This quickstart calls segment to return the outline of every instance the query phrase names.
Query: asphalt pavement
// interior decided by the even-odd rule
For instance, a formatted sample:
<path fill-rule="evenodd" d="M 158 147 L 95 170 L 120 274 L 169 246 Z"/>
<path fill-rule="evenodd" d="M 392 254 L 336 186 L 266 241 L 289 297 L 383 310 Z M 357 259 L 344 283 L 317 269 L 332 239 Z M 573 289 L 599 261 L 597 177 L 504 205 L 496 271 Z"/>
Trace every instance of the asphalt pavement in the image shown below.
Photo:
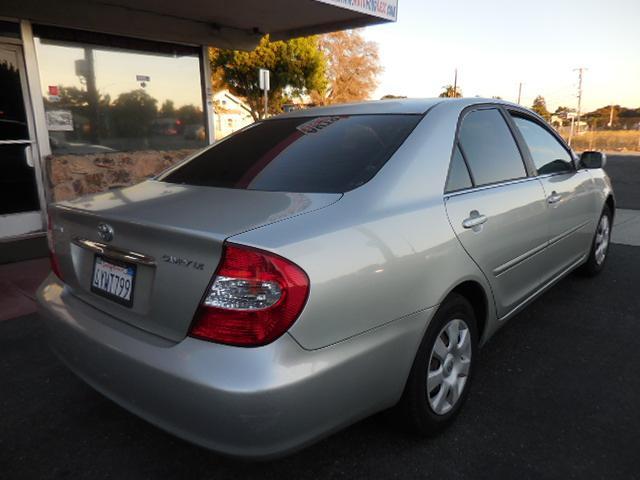
<path fill-rule="evenodd" d="M 612 180 L 618 208 L 640 210 L 640 154 L 631 155 L 609 154 L 605 169 Z"/>

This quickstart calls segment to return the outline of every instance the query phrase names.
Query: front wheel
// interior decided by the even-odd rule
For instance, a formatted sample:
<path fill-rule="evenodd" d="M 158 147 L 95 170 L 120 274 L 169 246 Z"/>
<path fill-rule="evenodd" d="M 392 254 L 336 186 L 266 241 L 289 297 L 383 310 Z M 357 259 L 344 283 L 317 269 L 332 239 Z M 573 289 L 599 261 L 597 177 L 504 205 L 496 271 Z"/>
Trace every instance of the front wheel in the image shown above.
<path fill-rule="evenodd" d="M 451 294 L 441 305 L 430 324 L 419 348 L 399 407 L 405 422 L 413 431 L 423 435 L 429 435 L 437 432 L 447 426 L 457 414 L 467 396 L 477 356 L 477 332 L 474 312 L 469 302 L 461 295 Z"/>
<path fill-rule="evenodd" d="M 603 270 L 608 253 L 610 242 L 612 219 L 612 213 L 609 207 L 605 205 L 598 224 L 587 261 L 578 271 L 587 276 L 595 276 Z"/>

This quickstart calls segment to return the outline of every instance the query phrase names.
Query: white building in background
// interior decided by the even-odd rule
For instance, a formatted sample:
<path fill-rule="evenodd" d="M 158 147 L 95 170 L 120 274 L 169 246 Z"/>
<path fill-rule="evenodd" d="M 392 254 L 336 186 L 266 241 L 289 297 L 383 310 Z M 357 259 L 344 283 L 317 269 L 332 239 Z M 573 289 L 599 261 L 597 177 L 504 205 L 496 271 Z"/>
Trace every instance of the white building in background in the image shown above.
<path fill-rule="evenodd" d="M 215 114 L 214 121 L 216 139 L 222 138 L 254 122 L 250 112 L 249 106 L 241 99 L 233 95 L 227 90 L 222 90 L 217 92 L 213 96 L 213 106 Z"/>

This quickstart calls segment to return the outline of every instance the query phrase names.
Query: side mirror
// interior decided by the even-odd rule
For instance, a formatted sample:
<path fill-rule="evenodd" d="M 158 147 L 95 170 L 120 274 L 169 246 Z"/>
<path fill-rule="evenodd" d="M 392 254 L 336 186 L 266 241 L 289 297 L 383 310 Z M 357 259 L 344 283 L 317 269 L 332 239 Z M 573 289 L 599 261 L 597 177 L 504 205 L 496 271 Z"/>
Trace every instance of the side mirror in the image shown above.
<path fill-rule="evenodd" d="M 584 151 L 580 156 L 580 163 L 584 168 L 593 169 L 603 168 L 606 164 L 606 156 L 604 153 L 596 151 Z"/>

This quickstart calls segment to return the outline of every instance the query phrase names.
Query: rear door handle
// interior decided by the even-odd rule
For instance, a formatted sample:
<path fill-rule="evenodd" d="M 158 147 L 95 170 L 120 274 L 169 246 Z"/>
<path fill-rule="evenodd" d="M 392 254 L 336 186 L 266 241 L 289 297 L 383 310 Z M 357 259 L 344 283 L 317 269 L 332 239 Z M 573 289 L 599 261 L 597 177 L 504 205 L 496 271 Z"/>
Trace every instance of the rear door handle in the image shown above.
<path fill-rule="evenodd" d="M 559 194 L 555 191 L 553 191 L 551 195 L 547 198 L 547 202 L 552 205 L 557 203 L 562 199 L 562 195 Z"/>
<path fill-rule="evenodd" d="M 470 216 L 464 220 L 463 220 L 462 224 L 463 228 L 468 229 L 478 227 L 483 224 L 488 220 L 488 216 L 480 214 L 477 210 L 470 211 Z"/>

